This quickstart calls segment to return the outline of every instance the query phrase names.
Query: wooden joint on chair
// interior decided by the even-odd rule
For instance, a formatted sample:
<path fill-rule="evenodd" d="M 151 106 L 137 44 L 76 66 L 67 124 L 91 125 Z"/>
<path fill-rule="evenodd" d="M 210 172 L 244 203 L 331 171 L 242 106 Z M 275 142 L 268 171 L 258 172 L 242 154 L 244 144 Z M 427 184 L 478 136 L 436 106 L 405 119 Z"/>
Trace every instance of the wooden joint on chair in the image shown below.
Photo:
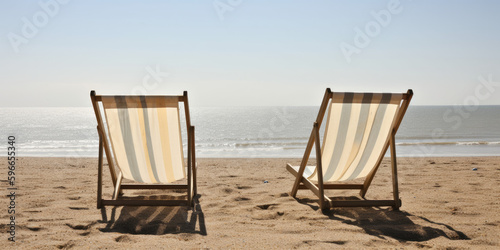
<path fill-rule="evenodd" d="M 121 183 L 123 179 L 123 175 L 121 171 L 120 171 L 117 178 L 117 181 L 115 185 L 113 196 L 113 200 L 116 200 L 120 194 L 121 188 Z"/>
<path fill-rule="evenodd" d="M 408 103 L 412 98 L 413 94 L 413 90 L 412 89 L 408 89 L 406 94 L 405 95 L 405 99 Z"/>

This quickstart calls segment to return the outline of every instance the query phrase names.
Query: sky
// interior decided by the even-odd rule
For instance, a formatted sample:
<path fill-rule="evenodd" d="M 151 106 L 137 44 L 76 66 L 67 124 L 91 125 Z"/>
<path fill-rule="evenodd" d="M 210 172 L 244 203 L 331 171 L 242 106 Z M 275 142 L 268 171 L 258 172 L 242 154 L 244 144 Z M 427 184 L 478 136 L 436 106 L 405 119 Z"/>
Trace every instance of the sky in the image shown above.
<path fill-rule="evenodd" d="M 413 105 L 500 105 L 500 1 L 429 1 L 419 0 L 345 1 L 251 0 L 166 1 L 22 0 L 0 2 L 0 107 L 90 107 L 89 90 L 96 90 L 97 94 L 123 94 L 176 95 L 188 90 L 191 106 L 318 106 L 327 86 L 334 91 L 365 92 L 405 92 L 411 88 L 414 92 Z"/>

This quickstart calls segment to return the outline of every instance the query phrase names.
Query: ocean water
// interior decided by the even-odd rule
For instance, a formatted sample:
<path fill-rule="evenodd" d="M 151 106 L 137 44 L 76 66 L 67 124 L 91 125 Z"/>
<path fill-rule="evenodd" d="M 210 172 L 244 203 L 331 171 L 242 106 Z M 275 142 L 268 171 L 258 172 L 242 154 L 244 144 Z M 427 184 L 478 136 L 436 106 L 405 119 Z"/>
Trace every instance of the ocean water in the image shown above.
<path fill-rule="evenodd" d="M 256 157 L 260 158 L 273 157 L 302 157 L 319 107 L 191 107 L 192 124 L 196 126 L 196 149 L 197 157 Z M 412 106 L 408 110 L 396 137 L 398 156 L 500 156 L 500 106 L 479 106 L 473 107 L 451 106 Z M 96 128 L 96 121 L 92 108 L 87 108 L 0 108 L 0 136 L 4 142 L 0 141 L 0 154 L 6 155 L 7 136 L 16 136 L 16 153 L 20 156 L 67 157 L 98 157 L 98 138 Z"/>

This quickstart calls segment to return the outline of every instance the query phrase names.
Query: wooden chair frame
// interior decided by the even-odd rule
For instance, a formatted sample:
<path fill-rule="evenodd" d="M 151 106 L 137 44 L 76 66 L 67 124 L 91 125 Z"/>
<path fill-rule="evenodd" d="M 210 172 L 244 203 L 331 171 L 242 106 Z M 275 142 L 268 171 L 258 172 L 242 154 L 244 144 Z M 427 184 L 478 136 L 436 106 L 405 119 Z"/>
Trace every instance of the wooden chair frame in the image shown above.
<path fill-rule="evenodd" d="M 386 144 L 374 167 L 365 180 L 363 184 L 337 184 L 323 183 L 323 174 L 318 174 L 318 180 L 316 184 L 303 177 L 303 174 L 314 144 L 316 151 L 316 167 L 318 173 L 323 173 L 322 168 L 321 146 L 320 139 L 319 130 L 329 103 L 335 93 L 334 93 L 327 87 L 316 121 L 315 122 L 302 160 L 298 172 L 289 164 L 287 164 L 287 170 L 293 174 L 296 178 L 290 195 L 295 198 L 299 189 L 310 189 L 319 199 L 319 207 L 323 210 L 335 207 L 361 207 L 384 206 L 391 206 L 397 211 L 401 205 L 399 194 L 397 172 L 397 165 L 395 143 L 395 135 L 401 123 L 413 95 L 413 92 L 410 88 L 403 96 L 401 105 L 399 111 L 396 115 L 395 122 L 390 135 L 390 139 Z M 369 187 L 374 177 L 389 146 L 390 146 L 393 193 L 393 200 L 360 200 L 336 201 L 332 200 L 324 194 L 324 189 L 360 189 L 360 197 L 364 198 Z M 358 102 L 355 99 L 353 103 Z"/>
<path fill-rule="evenodd" d="M 120 170 L 117 176 L 115 169 L 114 162 L 112 157 L 110 143 L 104 131 L 104 125 L 100 109 L 98 103 L 102 101 L 103 96 L 97 95 L 93 89 L 90 94 L 95 114 L 98 122 L 97 129 L 99 136 L 99 146 L 97 196 L 97 208 L 101 208 L 104 206 L 187 206 L 194 207 L 193 198 L 197 195 L 196 172 L 195 137 L 195 127 L 191 126 L 187 91 L 184 91 L 182 96 L 146 96 L 149 98 L 166 98 L 173 99 L 184 104 L 187 131 L 188 149 L 187 165 L 188 169 L 187 178 L 187 184 L 122 184 L 122 174 Z M 120 199 L 122 193 L 121 191 L 127 189 L 145 189 L 149 190 L 154 189 L 160 190 L 171 189 L 187 190 L 187 199 L 183 200 L 150 200 L 128 199 Z M 114 188 L 112 199 L 108 200 L 102 198 L 103 150 L 106 156 Z"/>

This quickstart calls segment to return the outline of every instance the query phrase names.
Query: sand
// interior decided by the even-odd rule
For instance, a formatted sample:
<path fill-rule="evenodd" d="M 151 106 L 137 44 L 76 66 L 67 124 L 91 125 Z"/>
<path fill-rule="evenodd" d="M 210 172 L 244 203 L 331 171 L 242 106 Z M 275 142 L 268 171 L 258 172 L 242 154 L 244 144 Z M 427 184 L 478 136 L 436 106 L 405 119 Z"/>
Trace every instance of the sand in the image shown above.
<path fill-rule="evenodd" d="M 20 158 L 17 163 L 16 220 L 15 243 L 8 241 L 9 219 L 6 175 L 7 159 L 2 160 L 3 177 L 1 183 L 4 194 L 0 213 L 2 245 L 11 247 L 24 248 L 210 248 L 399 248 L 485 248 L 496 249 L 500 248 L 500 196 L 498 188 L 500 183 L 500 157 L 458 157 L 454 158 L 399 158 L 399 173 L 402 204 L 401 211 L 394 211 L 390 208 L 336 208 L 327 213 L 322 213 L 313 194 L 307 190 L 300 190 L 296 199 L 289 196 L 294 177 L 284 169 L 287 162 L 298 164 L 301 159 L 198 159 L 198 177 L 199 194 L 196 212 L 184 207 L 107 207 L 104 211 L 96 208 L 97 158 Z M 367 198 L 376 199 L 391 198 L 390 163 L 385 159 L 367 194 Z M 109 198 L 112 191 L 109 171 L 105 171 L 105 197 Z M 356 196 L 356 191 L 328 192 L 329 196 L 341 195 Z M 171 191 L 161 191 L 154 194 L 178 196 L 182 194 Z M 149 195 L 150 191 L 127 191 L 126 194 Z"/>

